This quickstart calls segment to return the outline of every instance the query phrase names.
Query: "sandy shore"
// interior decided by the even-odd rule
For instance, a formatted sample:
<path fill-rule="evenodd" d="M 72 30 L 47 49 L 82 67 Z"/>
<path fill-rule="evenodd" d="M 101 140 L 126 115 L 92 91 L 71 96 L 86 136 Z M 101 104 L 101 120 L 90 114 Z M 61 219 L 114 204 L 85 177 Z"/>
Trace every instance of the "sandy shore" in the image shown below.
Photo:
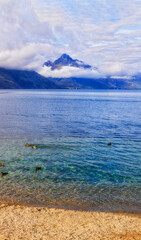
<path fill-rule="evenodd" d="M 117 240 L 121 239 L 132 240 L 141 240 L 141 215 L 114 214 L 116 213 L 104 213 L 79 211 L 65 210 L 61 209 L 49 208 L 32 207 L 11 205 L 1 204 L 0 207 L 0 240 L 21 240 L 19 239 L 28 240 L 62 240 L 66 239 L 71 240 L 106 240 Z"/>

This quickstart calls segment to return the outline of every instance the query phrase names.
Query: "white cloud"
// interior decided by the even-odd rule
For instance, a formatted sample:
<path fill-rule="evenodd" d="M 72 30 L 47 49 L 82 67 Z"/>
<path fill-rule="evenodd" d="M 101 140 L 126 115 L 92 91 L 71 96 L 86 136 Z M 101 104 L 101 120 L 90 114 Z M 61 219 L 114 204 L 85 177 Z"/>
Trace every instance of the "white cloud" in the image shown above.
<path fill-rule="evenodd" d="M 69 76 L 73 74 L 76 76 L 102 76 L 107 75 L 124 76 L 128 76 L 139 73 L 141 68 L 141 29 L 141 1 L 137 0 L 117 0 L 119 1 L 111 0 L 87 0 L 51 0 L 53 1 L 45 0 L 0 0 L 0 67 L 33 69 L 41 72 L 46 71 L 40 68 L 45 60 L 54 60 L 60 56 L 64 52 L 70 54 L 73 58 L 77 58 L 91 65 L 98 67 L 98 72 L 92 72 L 65 68 L 59 72 L 48 72 L 42 74 Z"/>
<path fill-rule="evenodd" d="M 58 70 L 57 69 L 53 71 L 52 71 L 50 67 L 45 67 L 47 66 L 43 67 L 39 70 L 39 72 L 40 74 L 46 77 L 59 78 L 69 78 L 73 76 L 77 77 L 86 78 L 99 78 L 100 75 L 98 71 L 93 69 L 93 70 L 80 69 L 73 67 L 68 66 L 64 66 L 62 69 Z"/>

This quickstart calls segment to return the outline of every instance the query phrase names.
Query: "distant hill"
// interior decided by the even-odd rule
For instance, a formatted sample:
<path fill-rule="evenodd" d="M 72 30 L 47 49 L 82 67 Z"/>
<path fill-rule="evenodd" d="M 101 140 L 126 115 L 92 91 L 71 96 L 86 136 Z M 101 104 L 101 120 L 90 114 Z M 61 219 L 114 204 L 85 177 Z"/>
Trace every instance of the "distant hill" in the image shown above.
<path fill-rule="evenodd" d="M 33 71 L 19 70 L 15 70 L 0 68 L 0 89 L 49 89 L 60 88 L 54 82 L 38 74 L 37 72 Z"/>
<path fill-rule="evenodd" d="M 92 67 L 93 66 L 84 63 L 84 62 L 77 59 L 73 59 L 68 55 L 64 53 L 65 54 L 62 54 L 60 58 L 59 58 L 53 62 L 50 61 L 50 60 L 44 63 L 43 66 L 50 67 L 51 67 L 51 69 L 52 71 L 58 69 L 60 69 L 65 66 L 76 67 L 76 68 L 91 69 Z"/>
<path fill-rule="evenodd" d="M 141 89 L 141 75 L 134 76 L 130 79 L 126 78 L 113 78 L 109 76 L 102 78 L 96 79 L 76 77 L 66 78 L 48 78 L 41 75 L 34 71 L 20 70 L 15 70 L 0 68 L 0 89 Z M 53 72 L 56 68 L 58 70 L 66 66 L 85 69 L 91 69 L 89 70 L 95 69 L 95 68 L 82 62 L 82 61 L 76 59 L 72 59 L 69 55 L 65 54 L 62 55 L 62 56 L 53 62 L 49 61 L 44 63 L 44 67 L 50 67 Z"/>
<path fill-rule="evenodd" d="M 120 78 L 122 79 L 116 79 L 108 77 L 106 78 L 93 79 L 87 78 L 77 78 L 73 77 L 75 78 L 48 78 L 61 88 L 72 89 L 141 89 L 141 82 L 139 79 L 138 81 L 135 79 L 127 80 Z"/>
<path fill-rule="evenodd" d="M 47 78 L 40 75 L 37 72 L 33 71 L 15 70 L 0 68 L 0 89 L 141 89 L 141 76 L 136 76 L 129 80 L 127 79 L 119 79 L 109 78 L 111 77 L 97 79 L 81 78 L 74 78 L 76 77 L 68 78 Z"/>

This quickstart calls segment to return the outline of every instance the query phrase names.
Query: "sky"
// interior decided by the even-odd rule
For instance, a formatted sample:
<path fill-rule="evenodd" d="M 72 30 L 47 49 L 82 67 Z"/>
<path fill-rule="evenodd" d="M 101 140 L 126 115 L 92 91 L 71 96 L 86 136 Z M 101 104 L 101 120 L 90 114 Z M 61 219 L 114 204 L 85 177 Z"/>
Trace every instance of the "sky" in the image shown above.
<path fill-rule="evenodd" d="M 21 69 L 34 70 L 46 76 L 59 77 L 81 76 L 88 77 L 114 76 L 118 78 L 122 77 L 129 78 L 134 75 L 141 73 L 141 0 L 135 0 L 66 0 L 0 0 L 0 67 L 15 69 Z M 45 61 L 49 60 L 53 61 L 59 57 L 62 53 L 67 53 L 73 58 L 79 59 L 97 68 L 97 70 L 85 70 L 66 67 L 61 70 L 52 71 L 48 68 L 41 67 Z"/>

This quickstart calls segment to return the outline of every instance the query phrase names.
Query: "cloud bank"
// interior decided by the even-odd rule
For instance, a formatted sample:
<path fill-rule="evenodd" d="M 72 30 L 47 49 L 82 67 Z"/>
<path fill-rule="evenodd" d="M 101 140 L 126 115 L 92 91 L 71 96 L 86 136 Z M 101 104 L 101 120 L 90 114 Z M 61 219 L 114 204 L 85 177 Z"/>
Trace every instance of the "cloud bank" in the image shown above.
<path fill-rule="evenodd" d="M 45 0 L 0 0 L 0 67 L 10 68 L 27 69 L 35 70 L 47 76 L 65 77 L 70 76 L 100 77 L 110 75 L 120 77 L 129 77 L 141 72 L 141 1 L 137 0 L 121 0 L 117 1 L 113 0 L 86 0 L 51 0 L 53 1 Z M 41 66 L 47 60 L 54 60 L 65 52 L 73 58 L 79 59 L 89 64 L 98 68 L 98 71 L 87 71 L 70 68 L 64 68 L 63 70 L 53 72 L 48 69 L 42 69 Z"/>
<path fill-rule="evenodd" d="M 74 67 L 64 66 L 62 69 L 58 70 L 57 69 L 53 71 L 52 71 L 50 67 L 46 67 L 46 66 L 42 68 L 41 68 L 39 72 L 42 75 L 46 77 L 59 78 L 69 78 L 73 76 L 73 77 L 90 78 L 99 78 L 100 76 L 98 71 L 93 69 L 93 70 L 80 69 L 82 68 L 79 69 Z"/>

